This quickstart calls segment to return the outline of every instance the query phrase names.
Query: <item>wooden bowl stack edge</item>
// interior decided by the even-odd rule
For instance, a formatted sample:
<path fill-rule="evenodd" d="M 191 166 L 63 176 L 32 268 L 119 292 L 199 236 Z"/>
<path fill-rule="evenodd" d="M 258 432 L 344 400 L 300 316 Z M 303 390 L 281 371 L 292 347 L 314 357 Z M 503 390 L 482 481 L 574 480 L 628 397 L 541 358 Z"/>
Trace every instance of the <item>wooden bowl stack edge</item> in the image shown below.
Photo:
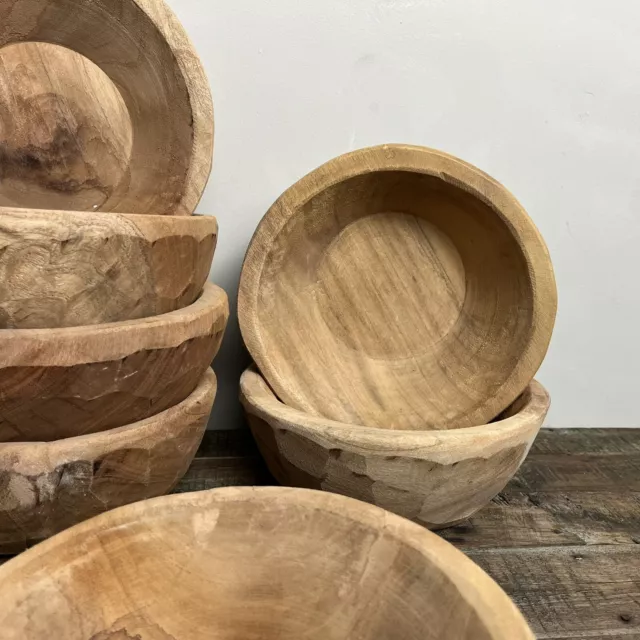
<path fill-rule="evenodd" d="M 193 214 L 209 175 L 213 145 L 213 112 L 209 87 L 200 61 L 180 24 L 162 0 L 9 0 L 0 4 L 0 551 L 12 554 L 100 512 L 170 491 L 188 469 L 203 436 L 216 392 L 216 377 L 209 368 L 223 337 L 229 313 L 227 294 L 207 281 L 217 243 L 218 227 L 215 217 Z"/>
<path fill-rule="evenodd" d="M 246 371 L 241 380 L 241 398 L 253 433 L 273 475 L 283 484 L 332 491 L 371 502 L 435 529 L 464 520 L 492 499 L 515 474 L 541 426 L 549 406 L 549 394 L 533 379 L 547 351 L 555 320 L 557 296 L 552 265 L 544 240 L 521 205 L 501 184 L 472 165 L 440 151 L 410 145 L 390 144 L 358 150 L 329 161 L 291 186 L 267 212 L 253 236 L 244 260 L 238 299 L 239 321 L 244 341 L 257 366 Z"/>

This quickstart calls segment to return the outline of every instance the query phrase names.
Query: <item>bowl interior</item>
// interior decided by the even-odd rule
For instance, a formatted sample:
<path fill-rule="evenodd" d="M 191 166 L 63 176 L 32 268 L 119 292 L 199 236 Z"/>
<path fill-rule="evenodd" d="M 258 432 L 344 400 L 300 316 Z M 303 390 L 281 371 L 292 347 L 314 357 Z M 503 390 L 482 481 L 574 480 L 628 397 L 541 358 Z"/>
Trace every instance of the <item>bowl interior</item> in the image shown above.
<path fill-rule="evenodd" d="M 119 156 L 102 155 L 99 162 L 119 164 L 120 179 L 114 184 L 101 185 L 104 189 L 86 204 L 77 198 L 84 208 L 137 213 L 192 213 L 203 189 L 211 159 L 212 124 L 210 98 L 206 81 L 198 60 L 182 29 L 163 2 L 156 0 L 60 0 L 51 3 L 37 0 L 21 0 L 21 3 L 10 2 L 0 9 L 0 47 L 19 42 L 45 42 L 66 47 L 89 59 L 107 75 L 118 89 L 130 119 L 117 118 L 110 122 L 111 127 L 130 126 L 133 132 L 130 154 Z M 96 82 L 77 77 L 76 83 L 85 84 L 85 92 L 95 95 L 88 101 L 99 104 L 102 99 L 102 89 L 96 90 Z M 11 149 L 12 166 L 20 165 L 20 156 L 29 157 L 29 147 Z M 37 77 L 57 62 L 53 59 L 31 70 L 31 76 Z M 208 128 L 207 140 L 198 139 L 199 148 L 195 149 L 196 128 Z M 192 185 L 194 153 L 202 164 L 197 169 L 201 174 Z M 82 185 L 66 182 L 61 185 L 67 192 L 81 189 Z M 80 137 L 88 132 L 71 125 L 71 132 Z M 66 137 L 69 128 L 67 120 L 60 134 Z M 45 153 L 37 144 L 32 156 Z M 201 114 L 206 112 L 210 121 L 204 126 Z M 98 139 L 103 133 L 102 129 L 92 132 Z M 68 201 L 59 208 L 73 208 Z M 73 26 L 69 27 L 69 16 L 73 16 Z M 52 201 L 47 207 L 58 206 Z"/>
<path fill-rule="evenodd" d="M 496 414 L 477 413 L 483 402 L 509 379 L 531 337 L 534 312 L 532 281 L 523 248 L 500 213 L 486 200 L 449 179 L 411 171 L 376 171 L 343 180 L 319 192 L 297 208 L 274 239 L 263 268 L 257 302 L 260 341 L 271 363 L 257 360 L 280 396 L 290 404 L 340 421 L 402 429 L 481 425 Z"/>
<path fill-rule="evenodd" d="M 132 145 L 132 129 L 129 113 L 117 88 L 100 68 L 81 55 L 63 47 L 47 43 L 23 42 L 0 48 L 0 202 L 0 206 L 15 206 L 29 208 L 65 209 L 83 211 L 101 207 L 122 180 L 126 178 Z"/>
<path fill-rule="evenodd" d="M 479 594 L 481 586 L 500 590 L 459 553 L 432 536 L 453 563 L 447 567 L 424 553 L 402 529 L 416 526 L 399 519 L 385 526 L 384 512 L 340 497 L 297 490 L 264 489 L 251 496 L 251 489 L 238 490 L 243 498 L 219 500 L 200 494 L 156 501 L 125 511 L 130 517 L 118 518 L 107 526 L 87 527 L 50 543 L 18 568 L 3 572 L 0 588 L 0 623 L 11 639 L 37 640 L 46 638 L 128 640 L 268 639 L 273 638 L 449 640 L 508 638 L 491 630 L 490 593 Z M 502 608 L 494 613 L 509 620 L 518 616 L 502 592 L 493 604 Z M 356 511 L 375 509 L 376 519 L 352 517 L 349 511 L 354 503 Z M 528 638 L 523 622 L 508 639 Z M 339 502 L 342 509 L 324 509 L 325 502 Z M 468 580 L 457 563 L 474 573 Z"/>

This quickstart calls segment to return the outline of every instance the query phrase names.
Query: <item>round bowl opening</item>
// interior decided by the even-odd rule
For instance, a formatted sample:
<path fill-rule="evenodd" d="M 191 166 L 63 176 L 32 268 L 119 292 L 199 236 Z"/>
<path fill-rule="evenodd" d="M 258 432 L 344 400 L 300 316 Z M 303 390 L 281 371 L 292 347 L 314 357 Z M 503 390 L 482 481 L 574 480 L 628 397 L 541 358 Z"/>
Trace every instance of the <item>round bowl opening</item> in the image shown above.
<path fill-rule="evenodd" d="M 129 182 L 129 166 L 133 137 L 131 120 L 122 96 L 115 85 L 99 67 L 83 56 L 62 46 L 39 42 L 22 42 L 0 48 L 0 205 L 28 208 L 65 209 L 81 211 L 101 209 L 122 182 Z"/>
<path fill-rule="evenodd" d="M 249 638 L 368 639 L 445 640 L 518 640 L 531 637 L 516 609 L 491 580 L 454 548 L 412 524 L 377 509 L 341 497 L 298 490 L 245 488 L 162 499 L 128 508 L 86 524 L 44 545 L 9 573 L 10 565 L 3 573 L 0 623 L 24 640 L 63 636 L 69 640 L 146 637 L 181 640 Z"/>
<path fill-rule="evenodd" d="M 279 396 L 290 406 L 342 422 L 394 429 L 436 429 L 472 426 L 488 422 L 521 392 L 528 379 L 521 371 L 533 344 L 540 309 L 529 252 L 545 251 L 532 226 L 533 248 L 523 236 L 531 223 L 510 194 L 472 167 L 459 163 L 460 178 L 434 168 L 438 152 L 410 150 L 426 157 L 424 168 L 372 169 L 362 160 L 366 172 L 331 181 L 331 173 L 321 167 L 317 183 L 306 177 L 282 197 L 267 215 L 273 224 L 256 233 L 251 264 L 241 285 L 240 309 L 244 335 L 252 354 Z"/>

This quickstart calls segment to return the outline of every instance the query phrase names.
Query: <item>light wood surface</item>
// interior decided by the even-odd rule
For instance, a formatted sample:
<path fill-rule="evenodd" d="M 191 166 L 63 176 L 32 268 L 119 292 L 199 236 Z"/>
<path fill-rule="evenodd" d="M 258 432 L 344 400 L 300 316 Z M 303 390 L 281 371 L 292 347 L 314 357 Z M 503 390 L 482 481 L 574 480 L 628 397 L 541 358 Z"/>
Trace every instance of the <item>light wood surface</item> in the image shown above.
<path fill-rule="evenodd" d="M 0 48 L 0 205 L 31 208 L 64 209 L 83 211 L 101 207 L 122 180 L 126 180 L 132 145 L 132 126 L 128 111 L 120 93 L 104 72 L 86 58 L 66 48 L 46 43 L 25 42 Z"/>
<path fill-rule="evenodd" d="M 166 493 L 174 486 L 186 471 L 201 441 L 215 396 L 217 378 L 209 368 L 191 395 L 175 406 L 146 420 L 105 432 L 48 443 L 41 442 L 0 444 L 0 551 L 18 550 L 109 509 Z"/>
<path fill-rule="evenodd" d="M 126 118 L 108 82 L 90 66 L 68 56 L 59 64 L 62 52 L 43 61 L 23 53 L 32 63 L 27 70 L 21 64 L 4 66 L 0 83 L 5 90 L 3 117 L 12 119 L 11 132 L 0 140 L 0 154 L 5 178 L 10 178 L 3 195 L 13 205 L 34 206 L 19 197 L 28 183 L 39 207 L 181 215 L 193 213 L 210 173 L 213 144 L 213 111 L 209 87 L 202 65 L 181 25 L 162 0 L 4 0 L 0 6 L 0 45 L 39 41 L 72 49 L 97 65 L 117 88 L 128 113 Z M 93 115 L 103 102 L 111 125 L 120 129 L 117 134 L 105 132 L 104 115 Z M 53 190 L 57 194 L 43 203 L 39 197 Z"/>
<path fill-rule="evenodd" d="M 3 356 L 0 371 L 0 442 L 17 441 L 48 441 L 101 431 L 141 420 L 175 405 L 190 394 L 219 349 L 229 313 L 227 296 L 220 287 L 207 283 L 199 299 L 188 307 L 159 316 L 117 323 L 58 329 L 0 330 L 0 352 Z"/>
<path fill-rule="evenodd" d="M 555 319 L 556 289 L 549 255 L 539 232 L 515 198 L 496 181 L 467 163 L 434 150 L 402 145 L 386 145 L 348 153 L 316 169 L 285 192 L 266 214 L 255 233 L 245 257 L 239 291 L 239 321 L 245 343 L 271 387 L 286 404 L 309 413 L 348 423 L 399 430 L 460 428 L 487 423 L 517 398 L 533 377 L 546 352 Z"/>
<path fill-rule="evenodd" d="M 542 429 L 514 479 L 493 501 L 468 520 L 438 533 L 466 553 L 492 576 L 520 608 L 537 638 L 558 640 L 597 639 L 639 640 L 640 630 L 640 429 Z M 175 490 L 188 491 L 232 485 L 265 485 L 275 483 L 266 470 L 247 429 L 231 431 L 208 431 L 194 462 Z"/>
<path fill-rule="evenodd" d="M 67 640 L 198 640 L 302 638 L 329 640 L 530 640 L 534 638 L 514 605 L 492 580 L 455 548 L 420 527 L 377 508 L 340 496 L 297 489 L 244 487 L 165 497 L 132 505 L 92 519 L 40 545 L 0 567 L 0 626 L 6 640 L 36 640 L 63 637 Z"/>
<path fill-rule="evenodd" d="M 124 321 L 166 313 L 189 305 L 198 297 L 208 276 L 216 244 L 218 227 L 215 218 L 206 216 L 160 216 L 131 214 L 67 212 L 0 208 L 0 328 L 55 328 Z"/>
<path fill-rule="evenodd" d="M 272 474 L 281 484 L 333 491 L 372 503 L 434 529 L 445 527 L 468 517 L 484 506 L 508 483 L 519 467 L 541 426 L 549 406 L 549 396 L 541 385 L 534 381 L 499 421 L 488 425 L 444 431 L 394 431 L 339 423 L 310 415 L 282 404 L 255 369 L 248 369 L 241 378 L 241 398 L 254 436 Z"/>

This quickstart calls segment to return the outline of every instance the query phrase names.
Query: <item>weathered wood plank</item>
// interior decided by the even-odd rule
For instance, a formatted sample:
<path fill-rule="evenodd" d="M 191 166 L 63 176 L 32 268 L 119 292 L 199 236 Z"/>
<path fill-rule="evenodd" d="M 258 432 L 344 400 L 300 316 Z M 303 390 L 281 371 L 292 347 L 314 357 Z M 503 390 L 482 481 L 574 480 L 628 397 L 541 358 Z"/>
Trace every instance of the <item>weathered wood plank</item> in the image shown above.
<path fill-rule="evenodd" d="M 623 453 L 640 453 L 640 429 L 542 429 L 532 447 L 530 455 L 554 453 L 561 453 L 577 455 L 596 453 L 601 455 Z"/>
<path fill-rule="evenodd" d="M 468 555 L 491 575 L 513 599 L 527 619 L 538 638 L 584 637 L 584 632 L 592 633 L 591 637 L 604 637 L 605 632 L 640 633 L 640 544 L 614 546 L 572 547 L 545 547 L 522 549 L 490 549 L 469 551 Z"/>
<path fill-rule="evenodd" d="M 206 432 L 196 457 L 229 457 L 260 456 L 250 430 L 246 429 L 226 430 L 211 430 Z"/>
<path fill-rule="evenodd" d="M 468 521 L 452 528 L 438 532 L 446 539 L 462 548 L 487 548 L 609 544 L 640 544 L 640 492 L 578 492 L 520 493 L 512 491 L 508 488 Z"/>
<path fill-rule="evenodd" d="M 616 492 L 623 491 L 640 491 L 640 455 L 636 454 L 585 454 L 581 455 L 565 454 L 536 454 L 528 456 L 513 480 L 505 491 L 509 492 L 592 491 Z"/>
<path fill-rule="evenodd" d="M 227 486 L 268 485 L 278 484 L 270 476 L 261 458 L 256 457 L 199 458 L 195 460 L 185 475 L 174 490 L 175 493 L 204 490 Z"/>

